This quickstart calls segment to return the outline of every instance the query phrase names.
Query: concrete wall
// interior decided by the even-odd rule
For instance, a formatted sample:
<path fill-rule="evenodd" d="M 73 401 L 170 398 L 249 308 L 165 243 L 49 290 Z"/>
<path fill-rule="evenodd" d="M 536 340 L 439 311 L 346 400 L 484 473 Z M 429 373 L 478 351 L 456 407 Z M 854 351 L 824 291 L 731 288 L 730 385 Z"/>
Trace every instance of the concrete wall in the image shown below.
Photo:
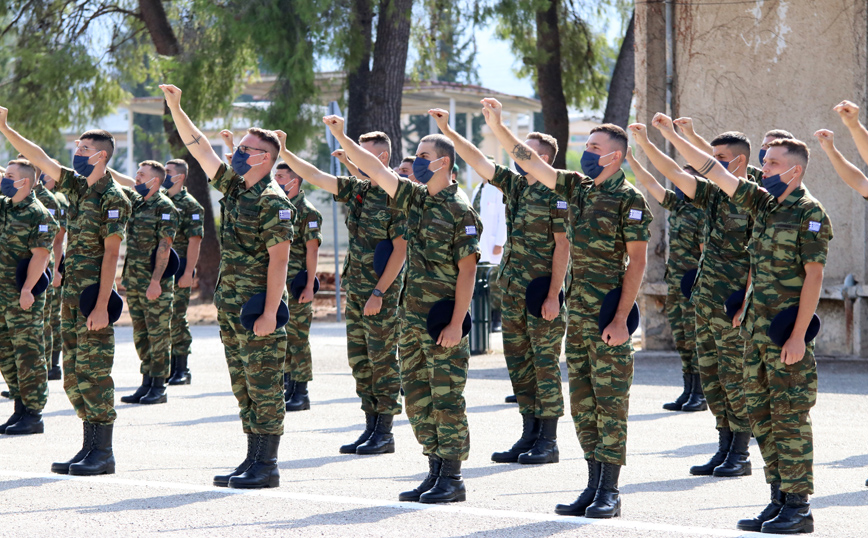
<path fill-rule="evenodd" d="M 868 203 L 841 182 L 812 134 L 820 127 L 835 130 L 837 147 L 852 161 L 865 168 L 849 136 L 831 107 L 844 99 L 851 99 L 868 111 L 868 40 L 868 5 L 850 0 L 824 0 L 820 2 L 797 2 L 786 0 L 759 0 L 755 3 L 721 4 L 700 2 L 674 5 L 674 73 L 671 115 L 693 117 L 697 132 L 708 139 L 723 131 L 736 130 L 746 133 L 753 143 L 752 163 L 758 167 L 758 150 L 764 133 L 771 128 L 784 128 L 809 145 L 812 156 L 804 184 L 825 206 L 833 222 L 835 237 L 831 244 L 823 296 L 818 312 L 825 322 L 816 348 L 821 355 L 868 355 L 868 330 L 862 286 L 851 290 L 858 298 L 843 299 L 837 286 L 851 273 L 861 285 L 868 277 L 868 254 L 865 244 Z M 636 4 L 637 79 L 637 118 L 648 123 L 654 112 L 666 110 L 665 74 L 666 56 L 664 8 L 661 4 Z M 659 256 L 651 256 L 645 294 L 659 293 L 662 262 Z M 664 237 L 659 228 L 666 216 L 655 206 L 655 233 L 652 246 Z M 667 344 L 662 339 L 648 341 L 648 348 L 658 348 Z M 657 321 L 649 319 L 652 331 Z M 647 309 L 652 297 L 645 297 Z"/>

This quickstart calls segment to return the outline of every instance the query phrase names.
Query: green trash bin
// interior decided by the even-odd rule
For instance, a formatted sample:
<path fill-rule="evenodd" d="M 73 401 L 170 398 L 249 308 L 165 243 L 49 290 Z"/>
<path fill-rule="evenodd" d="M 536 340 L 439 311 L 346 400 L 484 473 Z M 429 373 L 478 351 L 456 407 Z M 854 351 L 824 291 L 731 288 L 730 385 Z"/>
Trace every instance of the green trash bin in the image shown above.
<path fill-rule="evenodd" d="M 492 264 L 477 264 L 476 279 L 471 307 L 472 328 L 470 334 L 470 349 L 471 355 L 486 354 L 490 348 L 491 310 L 490 306 L 489 283 L 490 274 L 499 267 Z"/>

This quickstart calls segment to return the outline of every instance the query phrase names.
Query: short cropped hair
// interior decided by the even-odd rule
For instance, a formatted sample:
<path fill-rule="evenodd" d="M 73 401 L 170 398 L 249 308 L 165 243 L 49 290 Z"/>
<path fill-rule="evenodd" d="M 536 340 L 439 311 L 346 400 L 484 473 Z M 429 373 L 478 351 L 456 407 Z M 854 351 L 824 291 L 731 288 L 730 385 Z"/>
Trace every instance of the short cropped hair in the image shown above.
<path fill-rule="evenodd" d="M 559 149 L 557 141 L 553 136 L 539 132 L 532 132 L 527 135 L 526 140 L 538 140 L 542 149 L 544 154 L 548 155 L 550 159 L 549 164 L 553 163 Z"/>
<path fill-rule="evenodd" d="M 414 156 L 407 156 L 402 159 L 402 162 L 411 164 L 415 161 L 416 157 Z"/>
<path fill-rule="evenodd" d="M 269 147 L 268 152 L 271 157 L 273 162 L 277 161 L 281 146 L 279 139 L 273 131 L 263 129 L 256 127 L 252 127 L 247 130 L 248 134 L 251 134 L 257 137 Z"/>
<path fill-rule="evenodd" d="M 748 156 L 750 155 L 751 147 L 750 141 L 746 135 L 740 132 L 730 131 L 732 132 L 724 132 L 713 139 L 710 144 L 712 147 L 721 146 L 726 146 L 735 153 L 742 154 Z"/>
<path fill-rule="evenodd" d="M 363 134 L 359 137 L 359 144 L 367 142 L 373 142 L 376 146 L 385 148 L 382 151 L 386 151 L 391 160 L 391 139 L 385 132 L 377 131 L 367 133 Z"/>
<path fill-rule="evenodd" d="M 803 165 L 803 170 L 807 168 L 809 161 L 810 151 L 806 144 L 803 142 L 794 138 L 792 139 L 785 139 L 776 139 L 769 143 L 769 148 L 774 147 L 784 147 L 786 150 L 786 154 L 792 156 Z"/>
<path fill-rule="evenodd" d="M 15 159 L 8 162 L 7 167 L 11 165 L 16 165 L 22 169 L 22 175 L 33 182 L 36 178 L 36 171 L 37 169 L 28 159 Z"/>
<path fill-rule="evenodd" d="M 97 149 L 101 151 L 106 151 L 108 159 L 112 157 L 115 149 L 115 139 L 108 131 L 100 129 L 95 129 L 84 132 L 79 138 L 79 140 L 92 140 Z"/>
<path fill-rule="evenodd" d="M 163 164 L 157 161 L 151 160 L 146 160 L 139 163 L 139 167 L 147 166 L 151 168 L 155 171 L 157 177 L 164 181 L 166 174 L 166 169 Z"/>
<path fill-rule="evenodd" d="M 167 162 L 166 166 L 170 165 L 174 166 L 177 171 L 185 175 L 185 180 L 188 173 L 189 168 L 187 162 L 182 159 L 172 159 Z"/>
<path fill-rule="evenodd" d="M 793 134 L 785 130 L 781 129 L 774 129 L 765 133 L 764 138 L 768 137 L 772 137 L 775 139 L 795 139 Z"/>
<path fill-rule="evenodd" d="M 607 124 L 603 124 L 593 128 L 589 134 L 600 132 L 606 133 L 612 141 L 614 141 L 622 152 L 622 158 L 626 157 L 626 155 L 628 144 L 628 140 L 626 132 L 620 127 L 614 124 L 608 123 Z"/>
<path fill-rule="evenodd" d="M 298 179 L 300 185 L 303 181 L 303 178 L 293 171 L 289 165 L 285 161 L 281 161 L 276 167 L 277 170 L 285 170 L 289 172 L 293 176 Z"/>
<path fill-rule="evenodd" d="M 430 134 L 420 139 L 420 144 L 426 142 L 430 142 L 434 144 L 435 152 L 438 158 L 446 157 L 449 158 L 450 165 L 455 163 L 455 150 L 453 142 L 448 138 L 441 134 Z"/>

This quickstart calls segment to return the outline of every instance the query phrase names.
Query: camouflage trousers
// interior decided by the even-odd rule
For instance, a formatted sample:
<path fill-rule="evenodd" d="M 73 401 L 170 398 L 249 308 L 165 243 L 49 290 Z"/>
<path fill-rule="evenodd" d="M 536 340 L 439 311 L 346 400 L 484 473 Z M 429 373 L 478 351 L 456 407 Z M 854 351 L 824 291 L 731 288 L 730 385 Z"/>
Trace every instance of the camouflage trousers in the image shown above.
<path fill-rule="evenodd" d="M 89 331 L 86 326 L 87 318 L 79 311 L 78 302 L 63 301 L 61 320 L 62 325 L 64 389 L 79 419 L 90 423 L 109 424 L 113 423 L 117 417 L 114 405 L 114 384 L 111 375 L 115 351 L 114 328 L 111 324 L 103 329 L 96 331 Z"/>
<path fill-rule="evenodd" d="M 813 494 L 813 443 L 812 428 L 809 411 L 816 404 L 818 380 L 813 343 L 808 344 L 803 360 L 789 366 L 780 361 L 781 347 L 775 345 L 763 334 L 755 334 L 752 340 L 747 340 L 744 358 L 744 374 L 747 405 L 751 428 L 760 448 L 765 465 L 766 483 L 781 482 L 781 491 L 799 494 Z"/>
<path fill-rule="evenodd" d="M 695 314 L 692 302 L 682 294 L 679 285 L 671 283 L 668 286 L 668 292 L 665 307 L 676 349 L 681 357 L 682 365 L 682 372 L 686 374 L 699 374 L 695 332 Z"/>
<path fill-rule="evenodd" d="M 619 346 L 610 346 L 602 341 L 596 318 L 570 310 L 566 343 L 566 352 L 569 380 L 571 412 L 578 438 L 586 459 L 594 459 L 599 462 L 625 465 L 626 456 L 627 422 L 629 402 L 629 392 L 633 378 L 633 353 L 632 340 Z"/>
<path fill-rule="evenodd" d="M 718 305 L 711 301 L 700 301 L 695 310 L 696 346 L 701 383 L 708 405 L 716 421 L 716 429 L 728 428 L 735 432 L 750 432 L 744 390 L 744 367 L 743 362 L 745 341 L 726 314 L 722 304 Z"/>
<path fill-rule="evenodd" d="M 181 288 L 177 286 L 177 279 L 173 289 L 173 294 L 171 324 L 171 355 L 176 356 L 189 356 L 191 352 L 192 337 L 187 317 L 187 310 L 189 305 L 190 299 L 191 288 Z"/>
<path fill-rule="evenodd" d="M 361 408 L 365 413 L 397 415 L 401 413 L 400 393 L 401 379 L 397 354 L 397 347 L 400 329 L 400 320 L 397 314 L 397 292 L 393 293 L 394 297 L 384 298 L 382 308 L 378 314 L 371 316 L 363 316 L 364 306 L 369 297 L 347 291 L 346 300 L 347 348 L 349 365 L 356 383 L 356 393 L 361 399 Z"/>
<path fill-rule="evenodd" d="M 172 347 L 171 330 L 171 323 L 173 315 L 173 283 L 169 281 L 162 281 L 162 292 L 158 298 L 152 301 L 146 297 L 147 282 L 138 282 L 137 289 L 127 288 L 127 301 L 133 327 L 133 337 L 136 350 L 140 359 L 140 373 L 153 377 L 166 378 L 170 376 Z"/>
<path fill-rule="evenodd" d="M 50 317 L 45 317 L 47 323 L 50 321 L 51 334 L 52 334 L 50 351 L 51 357 L 58 356 L 62 350 L 63 342 L 61 332 L 61 317 L 63 297 L 63 286 L 56 288 L 52 288 L 53 290 L 51 297 L 51 313 Z M 45 341 L 46 353 L 47 357 L 49 353 L 48 340 Z"/>
<path fill-rule="evenodd" d="M 532 414 L 538 418 L 557 418 L 563 416 L 564 410 L 560 364 L 560 357 L 564 333 L 566 326 L 566 317 L 564 307 L 558 317 L 551 321 L 529 315 L 526 308 L 524 288 L 510 283 L 503 298 L 503 339 L 504 353 L 511 382 L 521 414 Z"/>
<path fill-rule="evenodd" d="M 49 368 L 51 364 L 51 358 L 54 345 L 55 324 L 53 322 L 56 316 L 59 322 L 59 311 L 53 311 L 55 302 L 54 297 L 62 293 L 59 289 L 55 289 L 50 284 L 43 294 L 44 298 L 43 305 L 43 346 L 45 359 Z M 59 333 L 59 324 L 57 324 L 58 331 Z"/>
<path fill-rule="evenodd" d="M 470 443 L 464 393 L 470 354 L 468 337 L 463 338 L 457 346 L 450 348 L 440 347 L 428 334 L 424 321 L 412 323 L 405 322 L 401 336 L 401 379 L 405 394 L 405 405 L 408 418 L 417 441 L 422 445 L 424 455 L 433 454 L 445 459 L 464 461 L 468 459 Z"/>
<path fill-rule="evenodd" d="M 299 304 L 296 299 L 290 298 L 289 310 L 290 316 L 286 329 L 287 335 L 287 348 L 284 369 L 293 381 L 308 382 L 312 381 L 312 360 L 309 336 L 313 313 L 313 303 Z"/>
<path fill-rule="evenodd" d="M 490 308 L 492 311 L 503 310 L 503 290 L 499 278 L 497 278 L 498 274 L 497 267 L 491 273 L 489 277 L 489 292 Z"/>
<path fill-rule="evenodd" d="M 245 434 L 282 435 L 284 430 L 285 405 L 283 387 L 283 365 L 286 353 L 286 332 L 284 327 L 278 328 L 273 334 L 263 337 L 257 336 L 243 327 L 239 319 L 240 307 L 228 309 L 218 304 L 218 322 L 233 391 L 239 406 L 243 430 Z"/>
<path fill-rule="evenodd" d="M 47 370 L 43 344 L 43 320 L 42 311 L 46 296 L 42 294 L 35 297 L 35 301 L 29 310 L 23 310 L 19 305 L 17 297 L 7 302 L 0 314 L 0 370 L 9 390 L 9 398 L 20 399 L 27 409 L 41 411 L 45 406 L 48 395 Z"/>

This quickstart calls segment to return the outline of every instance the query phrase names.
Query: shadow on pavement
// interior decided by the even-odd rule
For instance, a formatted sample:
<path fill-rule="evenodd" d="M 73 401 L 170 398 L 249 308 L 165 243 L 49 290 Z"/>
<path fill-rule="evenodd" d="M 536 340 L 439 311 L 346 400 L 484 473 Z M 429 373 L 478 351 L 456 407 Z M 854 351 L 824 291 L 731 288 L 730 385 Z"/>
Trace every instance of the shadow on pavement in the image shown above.
<path fill-rule="evenodd" d="M 226 391 L 224 392 L 215 392 L 198 394 L 190 395 L 181 395 L 171 394 L 171 398 L 186 399 L 198 399 L 214 397 L 230 397 L 234 394 L 230 391 Z M 169 389 L 170 391 L 174 391 L 176 389 Z"/>
<path fill-rule="evenodd" d="M 236 412 L 236 414 L 207 417 L 185 421 L 163 423 L 160 425 L 181 426 L 188 426 L 211 423 L 218 423 L 239 421 L 239 416 Z"/>
<path fill-rule="evenodd" d="M 57 480 L 42 478 L 29 478 L 25 479 L 21 479 L 7 480 L 0 482 L 0 492 L 10 490 L 27 487 L 39 487 L 45 485 L 56 483 Z"/>
<path fill-rule="evenodd" d="M 819 464 L 815 462 L 815 466 L 822 466 L 836 468 L 859 468 L 868 467 L 868 455 L 855 455 L 841 460 Z"/>
<path fill-rule="evenodd" d="M 688 491 L 706 485 L 714 480 L 719 480 L 712 477 L 691 477 L 693 478 L 673 479 L 640 483 L 628 484 L 620 487 L 621 493 L 626 494 L 649 492 L 659 492 Z"/>
<path fill-rule="evenodd" d="M 316 458 L 296 459 L 279 462 L 277 467 L 281 470 L 317 468 L 333 463 L 339 463 L 345 461 L 349 458 L 358 457 L 352 454 L 348 455 L 335 454 L 337 455 Z M 337 454 L 337 449 L 334 450 Z"/>
<path fill-rule="evenodd" d="M 704 443 L 706 444 L 689 445 L 685 445 L 672 450 L 668 450 L 657 452 L 648 453 L 645 455 L 650 455 L 679 458 L 697 457 L 701 460 L 703 456 L 707 456 L 706 460 L 712 456 L 716 451 L 718 447 L 716 443 Z M 705 459 L 704 461 L 697 461 L 696 465 L 705 463 Z"/>
<path fill-rule="evenodd" d="M 315 526 L 325 526 L 329 527 L 342 526 L 349 524 L 364 524 L 377 523 L 389 518 L 406 514 L 406 510 L 387 507 L 364 507 L 323 514 L 318 514 L 291 521 L 270 523 L 269 528 L 276 529 L 294 529 Z"/>
<path fill-rule="evenodd" d="M 455 538 L 500 538 L 504 536 L 520 536 L 523 538 L 538 538 L 547 537 L 563 531 L 574 530 L 584 525 L 576 523 L 539 522 L 503 528 L 483 530 L 454 537 Z"/>
<path fill-rule="evenodd" d="M 122 512 L 134 510 L 154 510 L 171 509 L 198 503 L 219 499 L 234 494 L 210 491 L 206 492 L 185 493 L 144 498 L 135 498 L 122 500 L 112 504 L 83 507 L 76 510 L 85 514 L 91 513 Z"/>
<path fill-rule="evenodd" d="M 628 420 L 632 422 L 635 421 L 645 421 L 661 419 L 674 416 L 673 412 L 666 412 L 662 413 L 642 414 L 630 414 Z"/>
<path fill-rule="evenodd" d="M 822 496 L 811 496 L 811 502 L 812 508 L 836 507 L 841 506 L 845 507 L 850 506 L 865 506 L 868 502 L 868 488 L 856 491 L 851 491 L 832 495 Z M 854 481 L 861 485 L 863 483 L 859 477 L 854 477 Z"/>

